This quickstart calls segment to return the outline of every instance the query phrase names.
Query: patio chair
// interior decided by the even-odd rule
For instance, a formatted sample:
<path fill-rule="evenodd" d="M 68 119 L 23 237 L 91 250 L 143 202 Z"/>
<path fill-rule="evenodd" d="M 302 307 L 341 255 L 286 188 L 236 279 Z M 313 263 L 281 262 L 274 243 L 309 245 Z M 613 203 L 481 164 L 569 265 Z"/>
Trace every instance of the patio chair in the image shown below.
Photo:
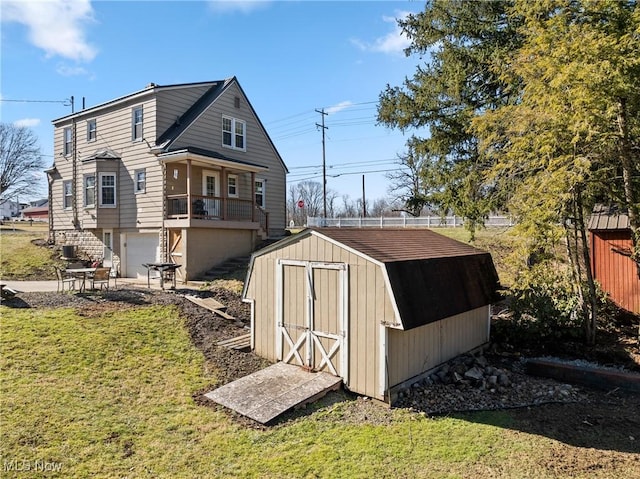
<path fill-rule="evenodd" d="M 67 274 L 64 270 L 58 267 L 55 267 L 56 275 L 58 282 L 57 287 L 57 291 L 60 292 L 60 291 L 64 292 L 65 283 L 68 285 L 68 291 L 75 290 L 76 277 L 72 275 Z"/>
<path fill-rule="evenodd" d="M 110 273 L 111 267 L 100 267 L 95 270 L 91 279 L 92 281 L 92 289 L 96 289 L 96 285 L 99 284 L 101 291 L 104 287 L 104 289 L 109 290 Z"/>

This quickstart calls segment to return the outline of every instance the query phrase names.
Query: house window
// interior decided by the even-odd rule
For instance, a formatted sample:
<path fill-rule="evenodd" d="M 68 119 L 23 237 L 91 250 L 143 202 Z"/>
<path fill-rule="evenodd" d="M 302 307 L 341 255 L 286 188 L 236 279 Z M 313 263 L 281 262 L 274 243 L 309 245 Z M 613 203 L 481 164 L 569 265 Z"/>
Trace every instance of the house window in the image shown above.
<path fill-rule="evenodd" d="M 95 175 L 84 175 L 84 207 L 95 207 Z"/>
<path fill-rule="evenodd" d="M 137 195 L 137 193 L 144 193 L 146 189 L 146 169 L 141 169 L 139 170 L 135 170 L 134 175 L 134 191 Z"/>
<path fill-rule="evenodd" d="M 246 125 L 244 121 L 228 117 L 222 117 L 222 124 L 223 146 L 236 149 L 245 150 L 245 135 Z"/>
<path fill-rule="evenodd" d="M 116 207 L 116 178 L 115 174 L 111 173 L 100 173 L 99 180 L 99 189 L 100 207 Z"/>
<path fill-rule="evenodd" d="M 142 140 L 143 136 L 143 106 L 137 106 L 132 111 L 132 140 Z"/>
<path fill-rule="evenodd" d="M 69 127 L 65 128 L 63 132 L 64 137 L 64 141 L 63 152 L 64 156 L 67 156 L 71 154 L 73 145 L 72 144 L 72 129 Z"/>
<path fill-rule="evenodd" d="M 96 140 L 97 136 L 97 123 L 96 119 L 92 119 L 87 121 L 87 140 L 88 142 L 92 142 Z"/>
<path fill-rule="evenodd" d="M 238 176 L 236 175 L 228 175 L 227 181 L 228 189 L 228 196 L 231 197 L 238 197 Z"/>
<path fill-rule="evenodd" d="M 266 180 L 261 179 L 257 179 L 255 182 L 255 200 L 257 205 L 263 208 L 265 207 L 265 192 Z"/>
<path fill-rule="evenodd" d="M 63 205 L 64 209 L 68 209 L 72 208 L 72 200 L 73 194 L 72 181 L 68 180 L 63 182 Z"/>

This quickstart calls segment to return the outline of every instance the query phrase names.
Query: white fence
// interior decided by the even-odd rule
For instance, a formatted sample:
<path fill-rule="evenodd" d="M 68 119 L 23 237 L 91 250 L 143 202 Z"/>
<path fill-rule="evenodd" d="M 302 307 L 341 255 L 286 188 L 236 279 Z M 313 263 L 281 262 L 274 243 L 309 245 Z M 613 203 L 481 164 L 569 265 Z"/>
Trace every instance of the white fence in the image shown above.
<path fill-rule="evenodd" d="M 422 216 L 420 217 L 396 217 L 336 218 L 307 217 L 307 226 L 312 227 L 377 227 L 381 228 L 388 227 L 426 227 L 430 228 L 445 227 L 460 227 L 464 226 L 464 218 L 456 216 L 448 216 L 444 217 L 436 216 Z M 506 216 L 490 216 L 485 222 L 485 227 L 509 227 L 514 225 L 512 219 Z"/>

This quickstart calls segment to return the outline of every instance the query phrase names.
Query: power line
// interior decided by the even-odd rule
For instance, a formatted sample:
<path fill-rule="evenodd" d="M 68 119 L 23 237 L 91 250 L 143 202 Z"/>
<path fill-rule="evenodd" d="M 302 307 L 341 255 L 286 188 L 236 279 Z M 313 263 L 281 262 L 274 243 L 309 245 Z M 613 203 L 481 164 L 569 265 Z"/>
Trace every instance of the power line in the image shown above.
<path fill-rule="evenodd" d="M 0 101 L 5 102 L 9 102 L 32 103 L 60 103 L 66 106 L 67 106 L 71 105 L 70 100 L 71 99 L 59 100 L 41 100 L 19 99 L 10 99 L 0 98 Z"/>

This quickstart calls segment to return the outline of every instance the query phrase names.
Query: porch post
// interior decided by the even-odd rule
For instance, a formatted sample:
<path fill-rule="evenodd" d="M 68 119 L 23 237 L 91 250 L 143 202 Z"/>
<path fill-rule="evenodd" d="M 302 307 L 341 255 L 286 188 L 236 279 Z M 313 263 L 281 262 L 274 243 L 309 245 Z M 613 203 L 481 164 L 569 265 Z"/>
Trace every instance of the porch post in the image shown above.
<path fill-rule="evenodd" d="M 255 184 L 255 172 L 251 172 L 251 186 L 252 202 L 251 217 L 251 221 L 254 222 L 256 221 L 256 205 Z"/>
<path fill-rule="evenodd" d="M 187 200 L 187 216 L 190 220 L 192 216 L 192 208 L 191 193 L 192 195 L 191 186 L 191 169 L 192 163 L 191 159 L 187 159 L 187 173 L 186 178 Z"/>
<path fill-rule="evenodd" d="M 226 168 L 221 166 L 221 185 L 222 207 L 222 211 L 221 220 L 225 220 L 227 216 L 227 203 L 228 187 L 228 183 L 227 185 L 228 179 L 226 173 Z"/>

